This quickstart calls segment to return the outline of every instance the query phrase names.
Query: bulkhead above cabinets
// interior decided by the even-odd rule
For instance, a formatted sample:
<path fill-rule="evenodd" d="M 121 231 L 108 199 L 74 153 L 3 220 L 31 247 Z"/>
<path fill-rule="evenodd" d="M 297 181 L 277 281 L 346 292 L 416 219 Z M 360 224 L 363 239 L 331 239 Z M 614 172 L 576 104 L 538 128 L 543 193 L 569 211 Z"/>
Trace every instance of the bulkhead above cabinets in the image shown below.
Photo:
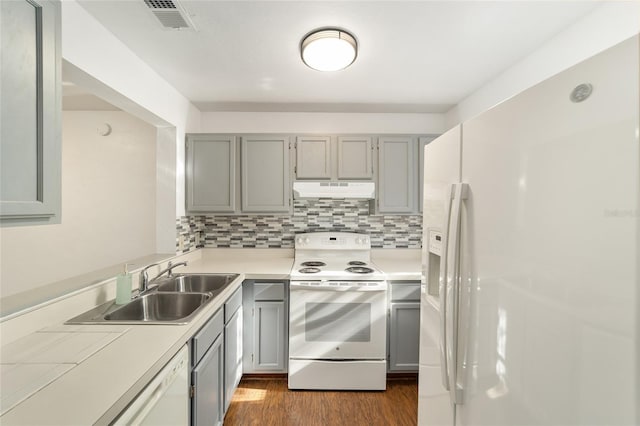
<path fill-rule="evenodd" d="M 371 214 L 419 214 L 422 210 L 423 151 L 426 144 L 438 135 L 358 135 L 234 134 L 188 134 L 186 138 L 186 214 L 291 214 L 293 207 L 293 182 L 326 182 L 339 185 L 348 183 L 370 182 L 375 191 L 370 207 Z"/>

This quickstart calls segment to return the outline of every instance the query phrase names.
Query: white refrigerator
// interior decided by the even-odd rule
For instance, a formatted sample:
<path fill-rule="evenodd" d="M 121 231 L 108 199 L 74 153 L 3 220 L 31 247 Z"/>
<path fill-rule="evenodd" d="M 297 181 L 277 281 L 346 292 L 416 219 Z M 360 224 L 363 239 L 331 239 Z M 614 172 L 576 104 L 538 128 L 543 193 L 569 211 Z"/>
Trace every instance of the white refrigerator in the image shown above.
<path fill-rule="evenodd" d="M 448 131 L 425 147 L 423 268 L 420 351 L 418 424 L 426 425 L 640 425 L 640 315 L 639 250 L 640 242 L 639 39 L 637 35 L 539 84 Z"/>

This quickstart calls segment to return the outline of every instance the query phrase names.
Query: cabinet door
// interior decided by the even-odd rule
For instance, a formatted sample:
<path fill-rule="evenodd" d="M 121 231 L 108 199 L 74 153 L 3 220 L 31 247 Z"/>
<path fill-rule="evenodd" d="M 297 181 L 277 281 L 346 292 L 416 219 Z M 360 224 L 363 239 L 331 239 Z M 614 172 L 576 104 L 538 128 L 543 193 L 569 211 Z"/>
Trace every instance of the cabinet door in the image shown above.
<path fill-rule="evenodd" d="M 224 386 L 225 390 L 224 395 L 224 409 L 226 413 L 233 395 L 241 379 L 242 373 L 242 363 L 243 349 L 242 344 L 243 340 L 242 331 L 242 307 L 240 307 L 225 326 L 225 357 L 224 361 L 225 367 Z"/>
<path fill-rule="evenodd" d="M 254 358 L 253 362 L 254 370 L 258 371 L 271 370 L 277 370 L 281 371 L 285 369 L 285 336 L 286 330 L 285 301 L 271 301 L 267 302 L 257 301 L 254 306 Z"/>
<path fill-rule="evenodd" d="M 192 371 L 192 385 L 194 390 L 194 394 L 192 398 L 192 425 L 198 426 L 205 425 L 221 425 L 224 417 L 223 394 L 224 390 L 223 383 L 224 366 L 223 359 L 223 338 L 220 334 L 200 362 Z"/>
<path fill-rule="evenodd" d="M 432 135 L 428 136 L 420 137 L 418 144 L 419 149 L 418 154 L 419 165 L 418 186 L 418 210 L 421 214 L 423 210 L 424 190 L 424 149 L 427 144 L 438 137 L 438 135 Z"/>
<path fill-rule="evenodd" d="M 242 162 L 242 212 L 290 212 L 290 198 L 291 194 L 289 172 L 289 136 L 251 136 L 242 138 L 242 150 L 241 154 Z"/>
<path fill-rule="evenodd" d="M 187 211 L 200 212 L 232 212 L 236 210 L 236 155 L 237 149 L 235 136 L 213 135 L 187 135 L 186 158 L 186 191 Z"/>
<path fill-rule="evenodd" d="M 372 151 L 373 147 L 372 140 L 370 137 L 338 137 L 338 179 L 373 179 L 373 174 Z"/>
<path fill-rule="evenodd" d="M 416 197 L 415 190 L 417 155 L 416 139 L 409 137 L 380 137 L 378 143 L 378 211 L 382 213 L 409 213 L 414 212 L 415 201 Z"/>
<path fill-rule="evenodd" d="M 418 371 L 419 355 L 420 321 L 420 302 L 411 302 L 409 303 L 391 303 L 389 342 L 389 371 Z"/>
<path fill-rule="evenodd" d="M 60 223 L 61 193 L 61 104 L 60 100 L 61 76 L 60 43 L 60 2 L 53 0 L 18 0 L 14 1 L 0 1 L 0 106 L 0 207 L 0 224 L 8 225 Z"/>
<path fill-rule="evenodd" d="M 296 179 L 329 179 L 331 176 L 331 138 L 320 136 L 305 136 L 296 138 Z"/>

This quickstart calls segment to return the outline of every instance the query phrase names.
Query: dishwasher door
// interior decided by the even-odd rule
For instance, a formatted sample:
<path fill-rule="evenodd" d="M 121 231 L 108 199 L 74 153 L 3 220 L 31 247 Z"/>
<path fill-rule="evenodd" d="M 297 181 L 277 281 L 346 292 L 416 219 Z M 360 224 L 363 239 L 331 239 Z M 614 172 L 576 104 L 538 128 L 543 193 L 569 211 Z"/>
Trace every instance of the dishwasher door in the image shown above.
<path fill-rule="evenodd" d="M 188 346 L 186 344 L 165 366 L 122 413 L 114 423 L 116 425 L 148 425 L 159 426 L 163 425 L 172 426 L 189 424 L 189 384 L 188 380 L 189 358 Z"/>

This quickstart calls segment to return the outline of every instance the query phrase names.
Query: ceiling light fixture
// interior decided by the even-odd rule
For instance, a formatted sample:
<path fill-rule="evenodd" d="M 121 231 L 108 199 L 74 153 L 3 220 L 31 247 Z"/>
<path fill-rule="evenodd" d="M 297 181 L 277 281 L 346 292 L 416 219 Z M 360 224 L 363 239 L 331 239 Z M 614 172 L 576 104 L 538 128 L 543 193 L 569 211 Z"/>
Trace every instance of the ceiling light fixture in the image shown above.
<path fill-rule="evenodd" d="M 347 67 L 353 63 L 357 55 L 357 43 L 355 38 L 348 32 L 335 28 L 316 29 L 303 38 L 300 46 L 302 59 L 305 64 L 313 69 L 321 71 L 335 71 L 343 69 Z"/>

